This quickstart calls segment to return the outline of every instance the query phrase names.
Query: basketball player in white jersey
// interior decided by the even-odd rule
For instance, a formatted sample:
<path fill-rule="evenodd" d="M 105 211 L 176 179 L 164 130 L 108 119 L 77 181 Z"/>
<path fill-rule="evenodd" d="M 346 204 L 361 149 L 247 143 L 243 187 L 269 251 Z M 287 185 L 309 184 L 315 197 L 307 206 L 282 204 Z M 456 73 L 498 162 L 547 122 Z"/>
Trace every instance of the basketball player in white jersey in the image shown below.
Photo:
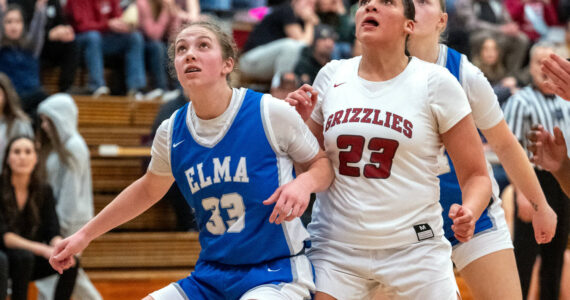
<path fill-rule="evenodd" d="M 410 54 L 426 61 L 435 63 L 448 69 L 459 81 L 467 96 L 475 123 L 501 161 L 514 185 L 530 200 L 534 208 L 533 223 L 537 243 L 548 243 L 553 237 L 556 227 L 556 215 L 547 202 L 534 171 L 522 147 L 512 133 L 504 120 L 502 111 L 491 86 L 480 70 L 469 62 L 467 57 L 438 42 L 447 22 L 444 0 L 415 0 L 416 16 L 416 27 L 409 43 Z M 493 175 L 491 166 L 487 161 L 487 166 L 492 183 L 493 196 L 488 207 L 478 221 L 473 239 L 463 244 L 447 234 L 451 229 L 446 230 L 446 235 L 453 245 L 452 259 L 457 269 L 469 287 L 475 299 L 521 299 L 521 289 L 511 239 L 505 219 L 499 196 L 499 188 Z M 459 187 L 454 190 L 446 177 L 441 179 L 441 203 L 445 210 L 455 198 L 461 199 Z M 460 195 L 450 195 L 455 192 Z"/>
<path fill-rule="evenodd" d="M 160 199 L 175 181 L 189 205 L 193 208 L 200 231 L 199 236 L 201 251 L 194 270 L 189 276 L 148 295 L 144 300 L 165 300 L 310 299 L 314 286 L 312 267 L 304 252 L 309 236 L 298 217 L 305 211 L 311 192 L 323 191 L 331 184 L 334 174 L 329 161 L 314 137 L 298 115 L 289 105 L 272 97 L 246 89 L 231 88 L 228 80 L 237 55 L 235 42 L 216 25 L 208 22 L 189 23 L 177 36 L 171 50 L 178 79 L 192 100 L 160 125 L 152 147 L 152 159 L 147 173 L 120 193 L 109 205 L 75 234 L 58 243 L 50 260 L 53 267 L 60 272 L 69 266 L 72 255 L 82 251 L 94 238 L 140 214 Z M 310 170 L 292 179 L 293 161 L 299 162 Z"/>
<path fill-rule="evenodd" d="M 414 6 L 412 0 L 361 0 L 356 15 L 356 35 L 362 46 L 362 57 L 330 62 L 319 72 L 313 87 L 305 86 L 290 95 L 286 100 L 297 108 L 333 163 L 336 177 L 330 188 L 319 194 L 315 203 L 309 230 L 312 240 L 309 256 L 315 266 L 317 291 L 315 299 L 370 299 L 378 287 L 394 299 L 456 299 L 458 292 L 450 260 L 451 246 L 443 235 L 438 179 L 438 151 L 445 144 L 457 168 L 463 193 L 463 204 L 453 206 L 449 214 L 454 221 L 453 229 L 458 240 L 467 242 L 472 236 L 475 222 L 491 197 L 491 186 L 485 164 L 481 142 L 475 129 L 466 97 L 457 81 L 443 68 L 405 55 L 405 42 L 414 29 Z M 316 108 L 303 104 L 310 101 L 307 91 L 314 99 L 318 93 Z"/>

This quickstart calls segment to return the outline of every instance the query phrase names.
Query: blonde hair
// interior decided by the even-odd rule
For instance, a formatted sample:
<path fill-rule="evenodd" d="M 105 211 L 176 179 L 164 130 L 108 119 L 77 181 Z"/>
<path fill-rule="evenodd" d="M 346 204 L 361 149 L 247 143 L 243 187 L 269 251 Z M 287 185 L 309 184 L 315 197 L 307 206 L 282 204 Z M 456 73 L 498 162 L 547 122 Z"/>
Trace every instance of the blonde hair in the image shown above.
<path fill-rule="evenodd" d="M 174 79 L 176 76 L 176 72 L 173 64 L 175 56 L 175 43 L 177 38 L 179 34 L 189 27 L 196 26 L 201 27 L 213 33 L 216 37 L 221 48 L 222 52 L 222 57 L 224 61 L 230 58 L 237 62 L 238 49 L 234 40 L 232 36 L 222 30 L 219 25 L 213 22 L 209 21 L 199 21 L 193 22 L 181 27 L 175 35 L 175 38 L 172 40 L 168 49 L 168 56 L 170 61 L 169 66 L 170 74 Z M 226 77 L 227 82 L 230 87 L 230 79 L 231 71 Z"/>

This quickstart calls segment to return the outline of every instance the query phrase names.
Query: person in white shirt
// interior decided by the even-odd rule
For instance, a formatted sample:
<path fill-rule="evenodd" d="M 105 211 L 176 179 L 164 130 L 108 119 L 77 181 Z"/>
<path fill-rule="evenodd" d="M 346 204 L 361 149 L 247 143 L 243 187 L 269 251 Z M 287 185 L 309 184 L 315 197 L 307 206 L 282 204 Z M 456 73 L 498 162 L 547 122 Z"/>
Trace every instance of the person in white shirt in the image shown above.
<path fill-rule="evenodd" d="M 370 299 L 378 288 L 393 299 L 457 299 L 458 295 L 450 258 L 451 246 L 443 235 L 438 179 L 440 148 L 446 146 L 457 169 L 463 193 L 463 204 L 453 204 L 449 214 L 457 240 L 464 242 L 472 237 L 475 223 L 491 197 L 491 186 L 485 163 L 481 141 L 477 134 L 465 94 L 455 78 L 441 67 L 406 55 L 406 41 L 414 30 L 414 3 L 410 0 L 361 0 L 356 15 L 356 37 L 362 45 L 362 57 L 330 62 L 318 73 L 313 87 L 306 85 L 288 95 L 286 101 L 295 106 L 333 163 L 336 179 L 329 189 L 317 195 L 311 222 L 308 227 L 313 242 L 308 254 L 315 267 L 317 291 L 315 299 Z"/>
<path fill-rule="evenodd" d="M 438 42 L 447 24 L 447 17 L 444 0 L 415 0 L 416 16 L 416 27 L 409 43 L 410 54 L 428 62 L 435 63 L 448 69 L 459 81 L 467 97 L 475 124 L 499 158 L 514 185 L 530 200 L 534 207 L 533 222 L 536 241 L 540 243 L 548 243 L 553 237 L 556 227 L 556 215 L 546 200 L 537 178 L 524 150 L 510 130 L 504 119 L 503 114 L 492 88 L 482 72 L 468 60 L 466 56 Z M 491 164 L 487 162 L 487 166 L 492 183 L 493 195 L 488 207 L 476 223 L 475 236 L 469 241 L 463 244 L 454 238 L 450 220 L 446 218 L 445 212 L 453 204 L 461 201 L 461 193 L 454 170 L 449 166 L 447 156 L 443 161 L 447 171 L 440 176 L 440 201 L 444 211 L 444 230 L 453 247 L 452 260 L 476 299 L 520 299 L 522 296 L 511 238 L 506 222 L 499 195 L 499 187 L 493 175 Z"/>

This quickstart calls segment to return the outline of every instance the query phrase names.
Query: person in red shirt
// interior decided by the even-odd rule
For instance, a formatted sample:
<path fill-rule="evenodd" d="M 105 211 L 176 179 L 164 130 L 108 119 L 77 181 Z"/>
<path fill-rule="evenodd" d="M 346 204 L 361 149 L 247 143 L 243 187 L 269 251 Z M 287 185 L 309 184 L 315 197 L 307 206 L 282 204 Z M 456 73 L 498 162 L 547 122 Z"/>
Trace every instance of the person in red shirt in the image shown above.
<path fill-rule="evenodd" d="M 68 0 L 66 7 L 72 26 L 77 34 L 76 38 L 84 52 L 85 63 L 89 72 L 88 88 L 96 97 L 110 92 L 103 75 L 104 65 L 103 57 L 106 55 L 123 54 L 125 59 L 126 85 L 129 95 L 135 96 L 146 84 L 144 61 L 144 39 L 141 33 L 121 19 L 122 13 L 118 0 Z"/>

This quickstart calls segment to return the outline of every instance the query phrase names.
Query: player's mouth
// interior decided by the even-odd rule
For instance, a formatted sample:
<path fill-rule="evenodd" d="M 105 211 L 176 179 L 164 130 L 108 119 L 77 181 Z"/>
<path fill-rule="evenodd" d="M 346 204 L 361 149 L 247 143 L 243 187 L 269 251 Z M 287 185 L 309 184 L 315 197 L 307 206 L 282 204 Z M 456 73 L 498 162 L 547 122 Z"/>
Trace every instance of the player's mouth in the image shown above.
<path fill-rule="evenodd" d="M 368 16 L 370 17 L 366 17 L 361 23 L 361 27 L 374 27 L 374 28 L 379 26 L 379 22 L 372 16 Z"/>
<path fill-rule="evenodd" d="M 200 68 L 192 66 L 190 66 L 186 68 L 185 71 L 186 74 L 191 73 L 200 72 L 201 70 Z"/>

